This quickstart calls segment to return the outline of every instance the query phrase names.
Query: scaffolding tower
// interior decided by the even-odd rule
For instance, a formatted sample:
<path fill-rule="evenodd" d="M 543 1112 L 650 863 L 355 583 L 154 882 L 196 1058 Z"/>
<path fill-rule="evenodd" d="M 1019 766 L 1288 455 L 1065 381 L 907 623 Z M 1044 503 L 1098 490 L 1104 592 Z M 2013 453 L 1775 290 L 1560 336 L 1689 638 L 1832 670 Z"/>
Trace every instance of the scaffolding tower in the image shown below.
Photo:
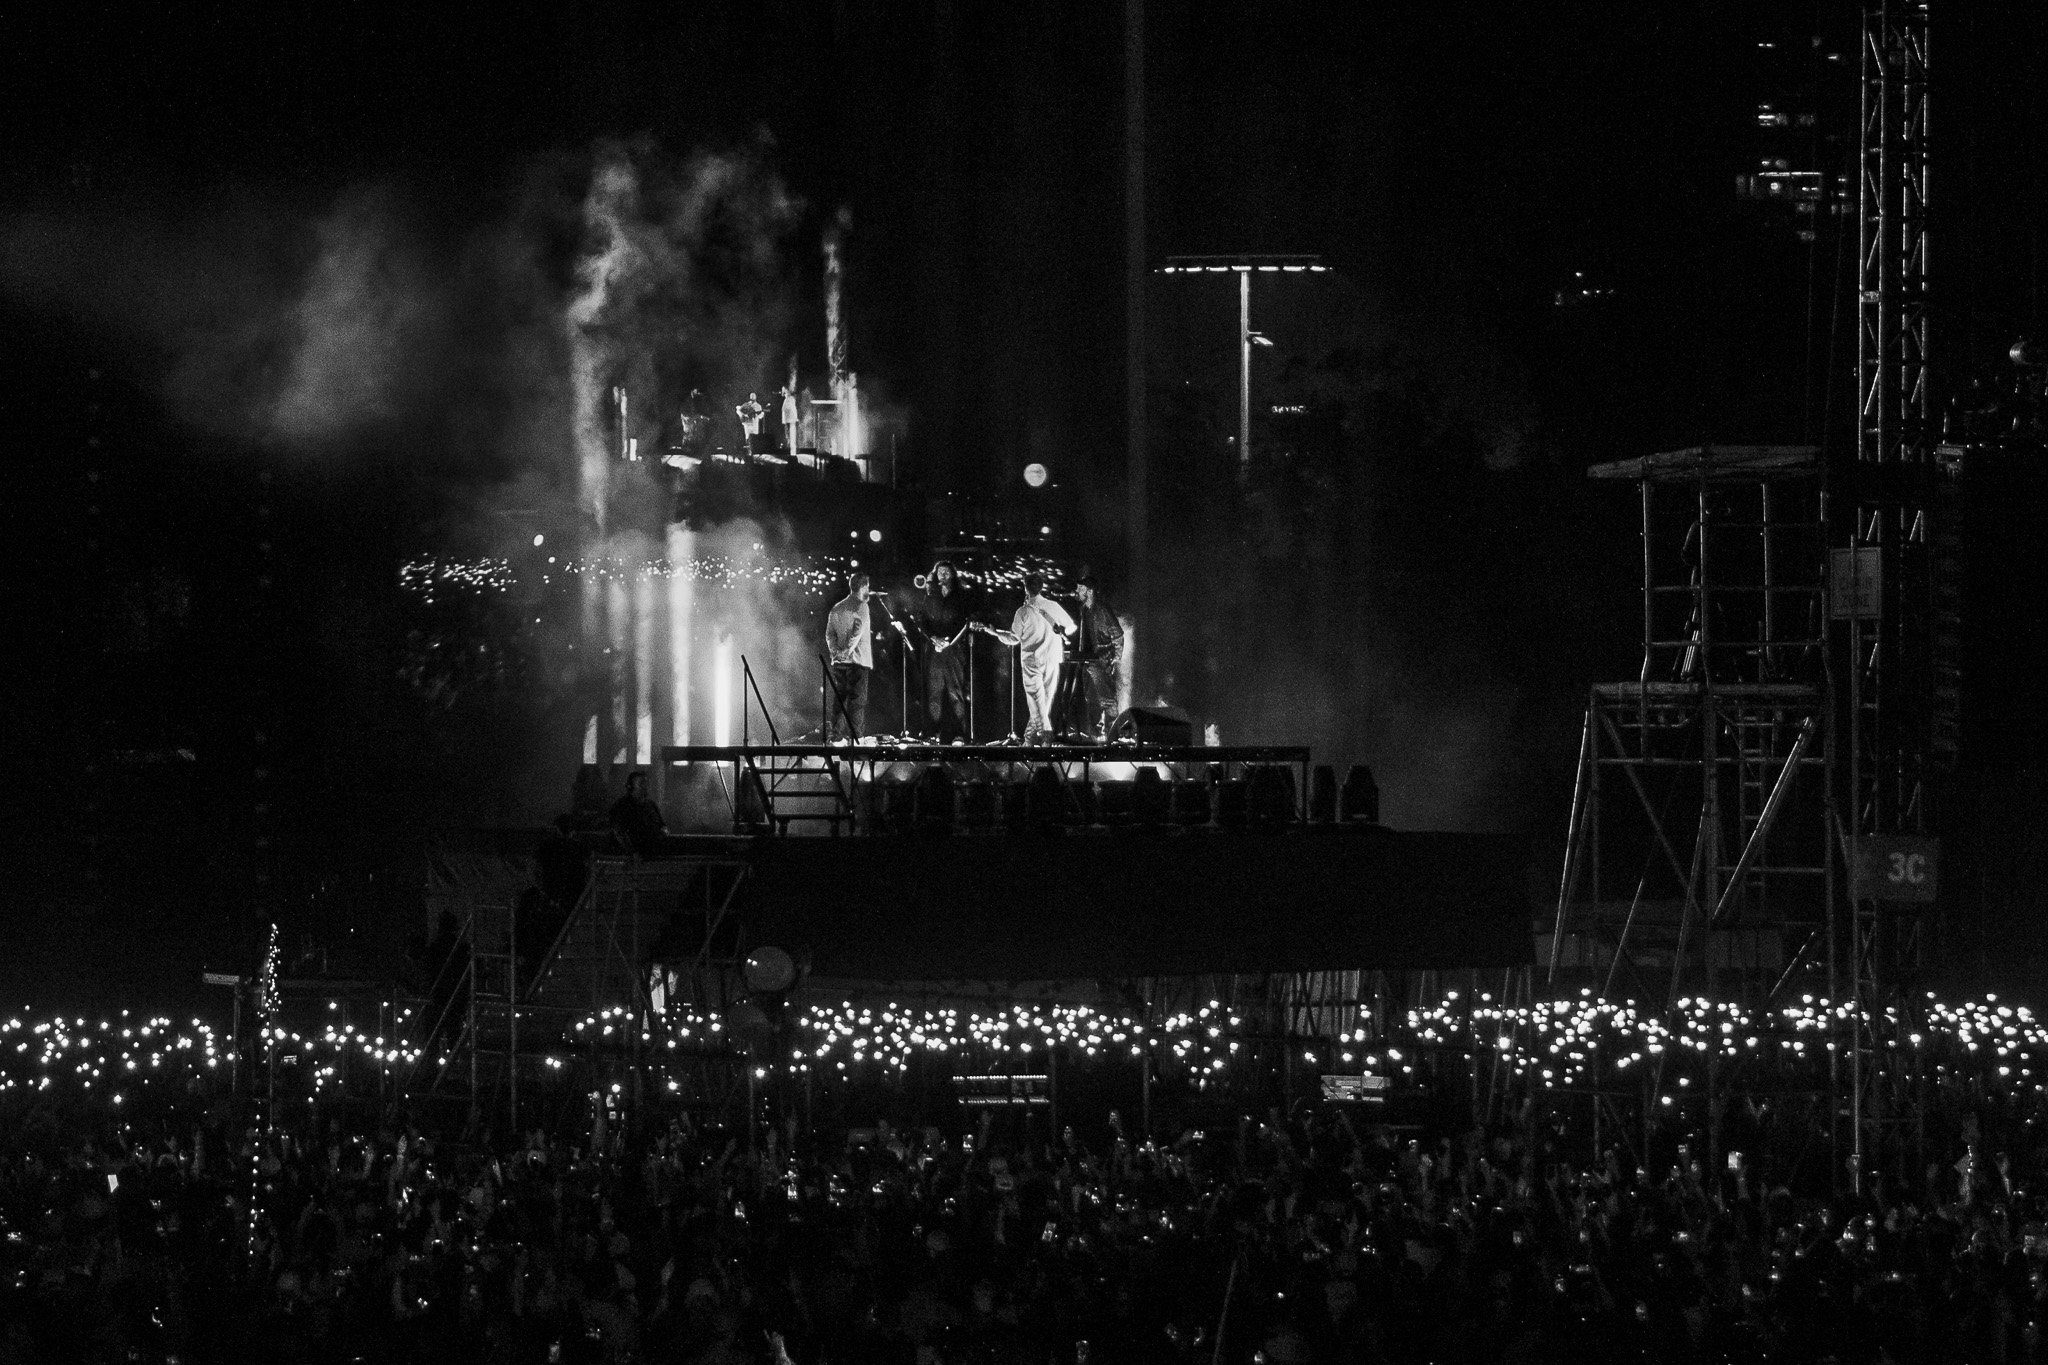
<path fill-rule="evenodd" d="M 586 880 L 566 915 L 547 909 L 533 858 L 436 852 L 429 869 L 428 909 L 454 914 L 460 938 L 441 966 L 426 1019 L 435 1064 L 416 1073 L 417 1084 L 430 1096 L 466 1099 L 472 1126 L 502 1114 L 513 1132 L 531 1112 L 521 1104 L 521 1077 L 578 1063 L 640 1089 L 650 1068 L 653 1026 L 672 1011 L 729 1005 L 745 951 L 736 904 L 750 864 L 736 852 L 710 850 L 654 859 L 605 852 L 590 858 Z M 721 1108 L 729 1101 L 742 1065 L 728 1039 L 701 1040 L 685 1058 L 662 1039 L 667 1061 L 693 1063 L 690 1100 Z"/>
<path fill-rule="evenodd" d="M 1664 1005 L 1693 993 L 1765 1003 L 1791 981 L 1827 970 L 1833 868 L 1827 848 L 1833 785 L 1827 780 L 1824 583 L 1826 503 L 1816 448 L 1803 446 L 1694 447 L 1595 467 L 1591 478 L 1636 484 L 1641 510 L 1641 660 L 1637 679 L 1593 685 L 1585 712 L 1567 850 L 1552 931 L 1544 958 L 1551 988 L 1590 986 L 1604 994 Z"/>
<path fill-rule="evenodd" d="M 1845 820 L 1837 835 L 1845 876 L 1849 1080 L 1847 1110 L 1853 1145 L 1852 1180 L 1859 1189 L 1881 1129 L 1904 1113 L 1887 1091 L 1908 1080 L 1881 1066 L 1880 1020 L 1913 1007 L 1909 990 L 1920 968 L 1925 912 L 1934 887 L 1924 880 L 1903 899 L 1861 872 L 1873 857 L 1900 851 L 1935 828 L 1929 783 L 1936 754 L 1937 575 L 1930 550 L 1938 490 L 1930 363 L 1927 226 L 1929 5 L 1926 0 L 1869 0 L 1864 9 L 1860 69 L 1858 419 L 1847 544 L 1834 547 L 1834 646 L 1839 686 L 1834 717 L 1840 733 L 1834 767 Z"/>

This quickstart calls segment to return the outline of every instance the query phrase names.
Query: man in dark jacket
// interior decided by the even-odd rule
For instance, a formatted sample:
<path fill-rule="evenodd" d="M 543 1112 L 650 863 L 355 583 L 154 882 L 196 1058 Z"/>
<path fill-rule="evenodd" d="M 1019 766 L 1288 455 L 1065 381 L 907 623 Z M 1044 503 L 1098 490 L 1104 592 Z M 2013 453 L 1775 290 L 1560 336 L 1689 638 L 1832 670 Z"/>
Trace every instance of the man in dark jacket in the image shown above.
<path fill-rule="evenodd" d="M 929 737 L 942 743 L 969 737 L 967 690 L 967 640 L 959 635 L 967 620 L 967 604 L 957 588 L 954 566 L 943 560 L 936 563 L 926 579 L 925 598 L 917 605 L 916 622 L 923 638 L 925 699 Z"/>
<path fill-rule="evenodd" d="M 1098 738 L 1106 740 L 1118 711 L 1119 681 L 1125 636 L 1118 617 L 1099 593 L 1092 575 L 1084 570 L 1077 582 L 1076 593 L 1080 608 L 1077 656 L 1084 670 L 1088 694 L 1087 703 L 1078 720 Z"/>

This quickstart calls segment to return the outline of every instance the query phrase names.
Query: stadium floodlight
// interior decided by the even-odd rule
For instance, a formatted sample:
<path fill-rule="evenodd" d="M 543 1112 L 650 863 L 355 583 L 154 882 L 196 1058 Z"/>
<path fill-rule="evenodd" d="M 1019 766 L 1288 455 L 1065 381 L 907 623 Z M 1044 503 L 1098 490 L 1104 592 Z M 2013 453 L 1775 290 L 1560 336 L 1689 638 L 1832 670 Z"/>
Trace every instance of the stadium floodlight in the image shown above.
<path fill-rule="evenodd" d="M 1316 255 L 1243 254 L 1239 255 L 1170 256 L 1157 270 L 1167 275 L 1190 275 L 1237 274 L 1239 289 L 1239 419 L 1237 438 L 1237 464 L 1240 483 L 1248 479 L 1249 467 L 1250 356 L 1253 345 L 1271 346 L 1274 342 L 1250 327 L 1250 283 L 1253 273 L 1284 274 L 1330 274 L 1330 268 Z"/>

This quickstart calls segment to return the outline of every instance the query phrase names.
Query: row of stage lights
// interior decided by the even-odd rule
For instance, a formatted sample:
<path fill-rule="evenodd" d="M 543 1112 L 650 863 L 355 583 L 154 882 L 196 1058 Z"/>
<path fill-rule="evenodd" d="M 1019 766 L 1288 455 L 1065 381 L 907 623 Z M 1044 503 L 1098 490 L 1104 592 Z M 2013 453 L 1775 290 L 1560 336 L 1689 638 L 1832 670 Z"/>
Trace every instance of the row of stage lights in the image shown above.
<path fill-rule="evenodd" d="M 1168 274 L 1297 273 L 1330 273 L 1331 267 L 1314 263 L 1188 263 L 1169 264 L 1158 267 L 1159 273 Z"/>
<path fill-rule="evenodd" d="M 1424 1055 L 1449 1055 L 1553 1093 L 1607 1086 L 1649 1086 L 1666 1106 L 1696 1092 L 1710 1065 L 1750 1065 L 1792 1082 L 1823 1072 L 1851 1018 L 1850 1006 L 1810 997 L 1763 1013 L 1704 999 L 1685 999 L 1670 1011 L 1596 998 L 1588 991 L 1576 997 L 1516 1006 L 1452 992 L 1435 1006 L 1409 1011 L 1399 1031 L 1381 1036 L 1345 1032 L 1318 1042 L 1294 1041 L 1304 1064 L 1329 1072 L 1411 1075 Z M 1154 1022 L 1080 1005 L 1021 1005 L 983 1010 L 846 1002 L 795 1008 L 785 1031 L 775 1031 L 756 1007 L 743 1005 L 730 1015 L 674 1007 L 652 1016 L 617 1006 L 588 1015 L 570 1030 L 577 1045 L 618 1050 L 638 1038 L 648 1059 L 751 1048 L 761 1076 L 775 1071 L 828 1080 L 906 1072 L 919 1055 L 1029 1063 L 1057 1049 L 1070 1059 L 1149 1059 L 1158 1072 L 1207 1084 L 1244 1059 L 1251 1044 L 1241 1016 L 1219 1001 Z M 123 1015 L 94 1022 L 75 1017 L 0 1020 L 0 1097 L 68 1092 L 120 1106 L 140 1090 L 181 1093 L 220 1067 L 232 1044 L 204 1021 Z M 2019 1098 L 2048 1096 L 2048 1029 L 2027 1009 L 1987 998 L 1950 1004 L 1930 995 L 1912 1023 L 1889 1011 L 1878 1022 L 1885 1072 L 1919 1063 L 1932 1082 L 1976 1082 Z M 349 1059 L 394 1072 L 450 1061 L 418 1044 L 339 1022 L 339 1002 L 328 1003 L 337 1022 L 301 1032 L 267 1020 L 257 1034 L 270 1056 L 304 1062 L 316 1093 L 334 1083 Z M 403 1030 L 412 1013 L 394 1009 L 391 1027 Z M 566 1053 L 545 1059 L 557 1071 L 574 1060 Z"/>

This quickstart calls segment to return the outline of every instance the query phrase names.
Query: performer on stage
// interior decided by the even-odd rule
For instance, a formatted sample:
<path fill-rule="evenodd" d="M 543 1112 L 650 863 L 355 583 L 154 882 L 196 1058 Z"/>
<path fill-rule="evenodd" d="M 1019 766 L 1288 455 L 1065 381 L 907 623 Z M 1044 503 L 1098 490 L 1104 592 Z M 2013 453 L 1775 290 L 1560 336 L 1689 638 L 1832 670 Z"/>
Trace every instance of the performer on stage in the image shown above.
<path fill-rule="evenodd" d="M 785 434 L 788 455 L 793 459 L 799 448 L 799 410 L 793 375 L 792 381 L 781 390 L 780 420 Z"/>
<path fill-rule="evenodd" d="M 759 435 L 761 424 L 765 409 L 758 399 L 757 393 L 750 392 L 748 400 L 736 407 L 736 412 L 742 422 L 744 445 L 747 456 L 751 458 L 753 440 Z"/>
<path fill-rule="evenodd" d="M 843 738 L 857 742 L 864 736 L 869 675 L 873 666 L 871 621 L 869 612 L 870 580 L 866 573 L 856 572 L 851 576 L 849 594 L 833 606 L 828 616 L 825 633 L 833 694 L 827 736 L 833 742 Z"/>
<path fill-rule="evenodd" d="M 1106 741 L 1117 714 L 1120 669 L 1124 643 L 1123 628 L 1115 613 L 1101 597 L 1092 574 L 1084 569 L 1077 581 L 1076 593 L 1081 608 L 1077 654 L 1084 671 L 1088 695 L 1087 708 L 1079 716 L 1089 722 L 1086 727 L 1096 739 Z"/>
<path fill-rule="evenodd" d="M 941 559 L 933 567 L 926 580 L 925 597 L 919 605 L 915 619 L 926 641 L 924 677 L 928 735 L 942 743 L 969 737 L 966 641 L 960 633 L 968 619 L 963 595 L 956 590 L 956 574 L 951 564 Z"/>
<path fill-rule="evenodd" d="M 1077 632 L 1076 623 L 1063 607 L 1043 594 L 1043 576 L 1033 573 L 1024 576 L 1025 598 L 1015 612 L 1010 631 L 975 623 L 973 628 L 1020 648 L 1020 667 L 1029 710 L 1025 743 L 1043 743 L 1052 737 L 1050 714 L 1064 652 L 1064 638 Z"/>

